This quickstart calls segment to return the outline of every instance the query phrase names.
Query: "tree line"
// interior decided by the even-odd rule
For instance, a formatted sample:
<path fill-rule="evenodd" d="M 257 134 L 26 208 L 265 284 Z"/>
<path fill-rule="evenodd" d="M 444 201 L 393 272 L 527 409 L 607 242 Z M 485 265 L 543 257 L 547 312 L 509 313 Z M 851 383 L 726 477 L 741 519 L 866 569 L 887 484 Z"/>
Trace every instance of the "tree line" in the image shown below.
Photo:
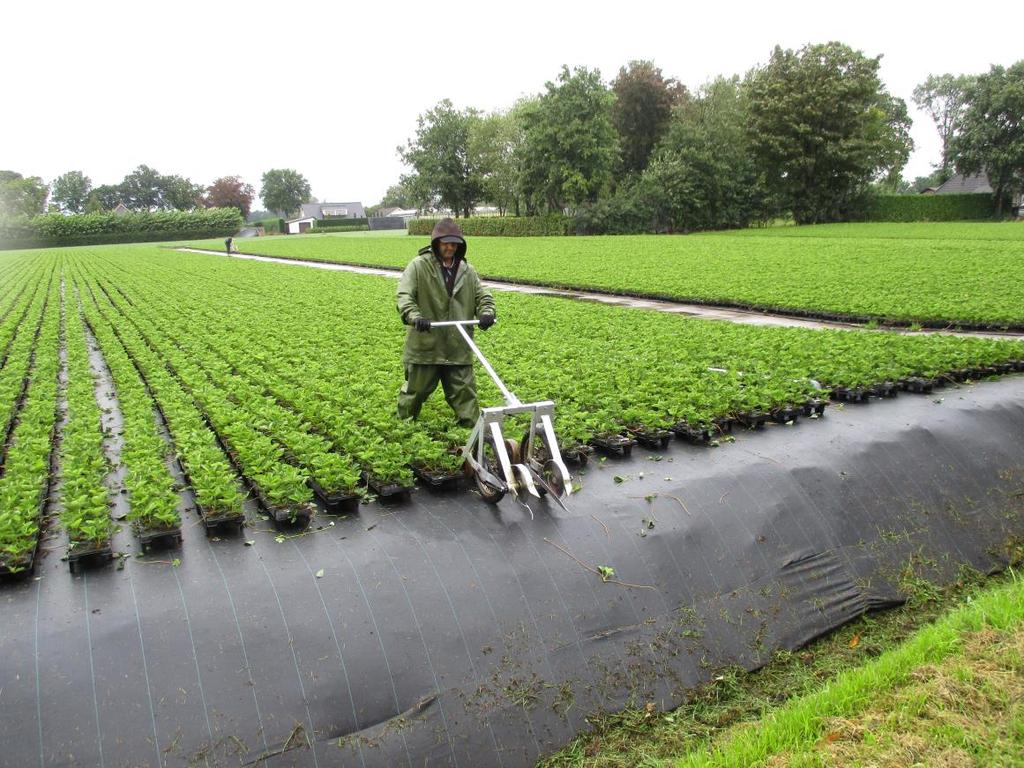
<path fill-rule="evenodd" d="M 775 47 L 768 62 L 743 76 L 719 77 L 692 92 L 648 61 L 631 61 L 606 85 L 597 70 L 565 67 L 541 94 L 521 100 L 507 110 L 488 114 L 444 100 L 419 116 L 415 133 L 397 152 L 409 169 L 387 192 L 381 205 L 448 210 L 465 217 L 482 203 L 515 215 L 567 214 L 576 217 L 576 231 L 683 231 L 739 227 L 787 216 L 801 224 L 856 219 L 872 193 L 912 191 L 901 175 L 913 146 L 906 102 L 888 92 L 879 76 L 880 56 L 870 57 L 837 41 L 790 50 Z M 918 187 L 946 179 L 953 172 L 988 172 L 999 203 L 1024 186 L 1024 61 L 977 76 L 932 75 L 914 91 L 914 101 L 932 116 L 943 140 L 943 156 L 934 176 L 916 180 Z"/>
<path fill-rule="evenodd" d="M 30 218 L 47 212 L 71 214 L 111 211 L 122 205 L 130 211 L 147 212 L 179 210 L 188 211 L 205 208 L 237 208 L 245 219 L 249 216 L 255 196 L 255 189 L 238 176 L 222 176 L 205 187 L 179 175 L 164 175 L 146 165 L 140 165 L 118 184 L 93 186 L 90 178 L 81 171 L 68 171 L 47 184 L 38 176 L 25 177 L 14 171 L 0 170 L 0 219 Z M 308 180 L 292 169 L 272 169 L 262 175 L 261 197 L 268 210 L 289 213 L 311 199 L 311 190 Z"/>

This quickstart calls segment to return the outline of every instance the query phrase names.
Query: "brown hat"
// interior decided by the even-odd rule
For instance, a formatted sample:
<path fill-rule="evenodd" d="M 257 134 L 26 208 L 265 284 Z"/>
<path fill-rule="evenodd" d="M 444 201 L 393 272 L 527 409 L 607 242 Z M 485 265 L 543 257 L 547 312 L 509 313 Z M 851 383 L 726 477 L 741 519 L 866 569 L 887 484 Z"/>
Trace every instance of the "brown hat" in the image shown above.
<path fill-rule="evenodd" d="M 443 218 L 436 223 L 433 229 L 431 237 L 431 249 L 437 256 L 439 253 L 438 246 L 440 242 L 454 242 L 459 244 L 454 258 L 464 258 L 467 248 L 465 239 L 461 230 L 454 220 L 450 218 Z"/>

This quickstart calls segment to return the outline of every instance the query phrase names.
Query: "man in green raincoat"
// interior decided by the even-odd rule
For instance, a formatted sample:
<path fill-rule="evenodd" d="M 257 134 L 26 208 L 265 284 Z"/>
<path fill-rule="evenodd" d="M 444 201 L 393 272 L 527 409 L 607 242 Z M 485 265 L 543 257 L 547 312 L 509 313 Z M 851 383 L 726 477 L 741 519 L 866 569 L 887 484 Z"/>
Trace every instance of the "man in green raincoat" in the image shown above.
<path fill-rule="evenodd" d="M 447 401 L 454 411 L 460 425 L 472 427 L 479 415 L 473 366 L 473 354 L 455 327 L 430 328 L 432 321 L 467 320 L 477 318 L 481 329 L 485 330 L 495 323 L 494 301 L 490 293 L 484 289 L 474 268 L 465 261 L 466 243 L 459 226 L 449 217 L 438 222 L 433 229 L 430 246 L 423 248 L 402 274 L 397 291 L 397 308 L 403 323 L 409 326 L 404 349 L 405 382 L 398 395 L 398 414 L 400 418 L 416 419 L 423 404 L 440 381 Z M 472 335 L 473 326 L 465 328 Z"/>

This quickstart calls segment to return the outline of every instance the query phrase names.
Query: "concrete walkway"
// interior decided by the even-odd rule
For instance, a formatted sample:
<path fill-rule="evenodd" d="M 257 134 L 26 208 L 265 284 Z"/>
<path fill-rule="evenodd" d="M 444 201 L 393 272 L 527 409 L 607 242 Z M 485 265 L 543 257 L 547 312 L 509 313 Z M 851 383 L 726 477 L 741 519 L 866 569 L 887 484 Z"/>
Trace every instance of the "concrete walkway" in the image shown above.
<path fill-rule="evenodd" d="M 859 324 L 793 317 L 783 314 L 662 300 L 619 296 L 582 290 L 573 290 L 492 280 L 482 280 L 485 286 L 492 289 L 535 295 L 560 297 L 630 308 L 664 312 L 713 320 L 721 320 L 740 324 L 817 329 L 867 330 Z M 230 257 L 235 258 L 378 276 L 397 279 L 402 271 L 397 268 L 358 266 L 233 252 Z M 888 327 L 871 329 L 905 335 L 927 335 L 940 334 L 997 339 L 1024 340 L 1024 334 L 1007 332 L 979 331 L 951 331 L 935 329 L 912 330 L 905 328 Z M 224 251 L 181 247 L 177 251 L 226 256 Z"/>

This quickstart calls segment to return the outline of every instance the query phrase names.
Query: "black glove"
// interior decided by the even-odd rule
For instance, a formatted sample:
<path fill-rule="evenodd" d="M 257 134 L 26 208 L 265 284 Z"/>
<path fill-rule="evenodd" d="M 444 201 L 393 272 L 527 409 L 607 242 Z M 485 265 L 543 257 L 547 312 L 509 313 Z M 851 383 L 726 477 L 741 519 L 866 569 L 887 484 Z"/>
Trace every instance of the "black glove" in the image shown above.
<path fill-rule="evenodd" d="M 479 326 L 482 330 L 486 330 L 493 326 L 496 321 L 495 315 L 491 313 L 485 313 L 480 315 L 479 320 Z"/>
<path fill-rule="evenodd" d="M 424 332 L 428 331 L 431 327 L 431 321 L 423 317 L 418 317 L 413 321 L 413 325 L 417 331 Z"/>

